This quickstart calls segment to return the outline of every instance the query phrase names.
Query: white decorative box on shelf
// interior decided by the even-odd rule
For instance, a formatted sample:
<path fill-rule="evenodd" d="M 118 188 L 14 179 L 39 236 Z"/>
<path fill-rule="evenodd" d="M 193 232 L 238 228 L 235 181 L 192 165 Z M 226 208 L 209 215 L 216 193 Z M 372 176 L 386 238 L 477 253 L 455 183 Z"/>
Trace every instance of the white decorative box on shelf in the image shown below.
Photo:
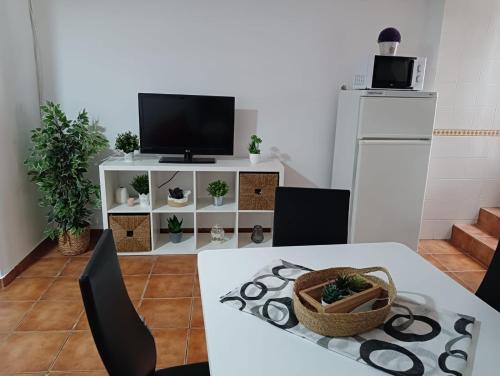
<path fill-rule="evenodd" d="M 152 252 L 137 252 L 142 255 L 147 254 L 155 255 L 162 254 L 196 253 L 206 249 L 249 247 L 259 247 L 273 243 L 271 233 L 265 233 L 265 241 L 259 245 L 250 240 L 250 233 L 238 231 L 242 229 L 249 230 L 253 225 L 260 224 L 267 228 L 272 226 L 273 210 L 239 210 L 239 188 L 240 173 L 278 173 L 280 186 L 284 184 L 284 167 L 278 159 L 272 159 L 253 165 L 246 159 L 219 159 L 213 164 L 181 164 L 159 163 L 159 156 L 137 156 L 132 162 L 126 161 L 122 158 L 112 157 L 100 164 L 99 168 L 102 206 L 103 225 L 106 230 L 109 225 L 109 215 L 118 214 L 123 215 L 150 214 Z M 115 200 L 115 190 L 119 187 L 126 187 L 131 195 L 135 193 L 130 185 L 133 177 L 141 174 L 147 174 L 149 179 L 150 203 L 148 207 L 140 206 L 137 199 L 133 206 L 126 204 L 117 204 Z M 229 190 L 221 206 L 215 206 L 212 198 L 207 191 L 208 183 L 217 180 L 224 180 L 229 186 Z M 167 218 L 174 215 L 183 220 L 183 227 L 186 231 L 180 244 L 171 242 L 167 231 Z M 168 189 L 176 187 L 191 191 L 187 205 L 182 207 L 168 206 Z M 215 223 L 228 230 L 224 242 L 212 242 L 208 232 Z M 126 252 L 131 255 L 136 252 Z"/>

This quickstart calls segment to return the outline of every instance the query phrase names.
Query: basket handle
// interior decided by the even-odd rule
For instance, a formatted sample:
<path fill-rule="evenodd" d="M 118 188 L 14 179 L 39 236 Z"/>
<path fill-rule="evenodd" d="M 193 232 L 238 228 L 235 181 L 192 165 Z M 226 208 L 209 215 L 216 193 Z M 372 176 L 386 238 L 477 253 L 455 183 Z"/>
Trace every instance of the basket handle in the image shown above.
<path fill-rule="evenodd" d="M 394 282 L 389 272 L 386 268 L 379 266 L 374 267 L 362 268 L 358 269 L 354 268 L 353 269 L 360 274 L 366 274 L 379 271 L 384 273 L 386 276 L 390 285 L 395 286 Z"/>

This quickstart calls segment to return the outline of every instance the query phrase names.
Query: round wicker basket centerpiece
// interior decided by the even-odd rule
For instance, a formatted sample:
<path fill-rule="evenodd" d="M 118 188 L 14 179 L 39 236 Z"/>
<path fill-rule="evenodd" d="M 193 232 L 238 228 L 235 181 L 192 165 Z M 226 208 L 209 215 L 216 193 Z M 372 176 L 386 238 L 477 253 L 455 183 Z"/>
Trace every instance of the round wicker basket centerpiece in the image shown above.
<path fill-rule="evenodd" d="M 310 272 L 301 276 L 295 281 L 293 295 L 293 302 L 294 310 L 298 320 L 307 328 L 316 333 L 326 336 L 353 336 L 374 329 L 383 323 L 389 313 L 394 300 L 396 296 L 396 289 L 390 273 L 384 267 L 374 267 L 359 269 L 347 267 L 339 267 Z M 301 293 L 304 290 L 309 290 L 313 287 L 323 284 L 328 281 L 336 280 L 339 275 L 360 275 L 375 288 L 379 288 L 380 295 L 371 310 L 356 312 L 327 312 L 319 310 L 307 301 Z M 378 271 L 383 272 L 387 277 L 387 282 L 380 278 L 367 274 Z"/>
<path fill-rule="evenodd" d="M 58 237 L 58 248 L 61 254 L 68 256 L 75 256 L 83 253 L 87 251 L 89 247 L 90 243 L 90 228 L 86 227 L 80 235 L 76 235 L 66 232 Z"/>

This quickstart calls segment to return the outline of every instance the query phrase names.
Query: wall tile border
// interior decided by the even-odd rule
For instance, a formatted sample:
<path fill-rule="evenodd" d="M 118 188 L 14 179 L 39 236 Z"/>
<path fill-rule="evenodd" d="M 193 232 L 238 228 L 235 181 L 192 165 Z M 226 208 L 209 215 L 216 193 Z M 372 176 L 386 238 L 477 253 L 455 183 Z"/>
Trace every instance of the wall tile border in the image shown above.
<path fill-rule="evenodd" d="M 496 130 L 474 129 L 433 129 L 433 136 L 479 136 L 500 137 L 500 130 Z"/>

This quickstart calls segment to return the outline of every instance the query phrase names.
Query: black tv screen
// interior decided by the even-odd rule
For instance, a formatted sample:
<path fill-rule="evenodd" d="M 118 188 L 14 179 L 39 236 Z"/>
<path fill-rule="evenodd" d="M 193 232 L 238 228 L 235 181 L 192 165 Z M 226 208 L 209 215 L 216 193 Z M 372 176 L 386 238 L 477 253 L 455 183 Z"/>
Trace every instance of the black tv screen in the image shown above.
<path fill-rule="evenodd" d="M 139 107 L 140 145 L 141 153 L 174 154 L 183 154 L 189 150 L 191 154 L 212 155 L 232 155 L 234 138 L 234 117 L 235 97 L 168 94 L 158 94 L 138 93 Z"/>

